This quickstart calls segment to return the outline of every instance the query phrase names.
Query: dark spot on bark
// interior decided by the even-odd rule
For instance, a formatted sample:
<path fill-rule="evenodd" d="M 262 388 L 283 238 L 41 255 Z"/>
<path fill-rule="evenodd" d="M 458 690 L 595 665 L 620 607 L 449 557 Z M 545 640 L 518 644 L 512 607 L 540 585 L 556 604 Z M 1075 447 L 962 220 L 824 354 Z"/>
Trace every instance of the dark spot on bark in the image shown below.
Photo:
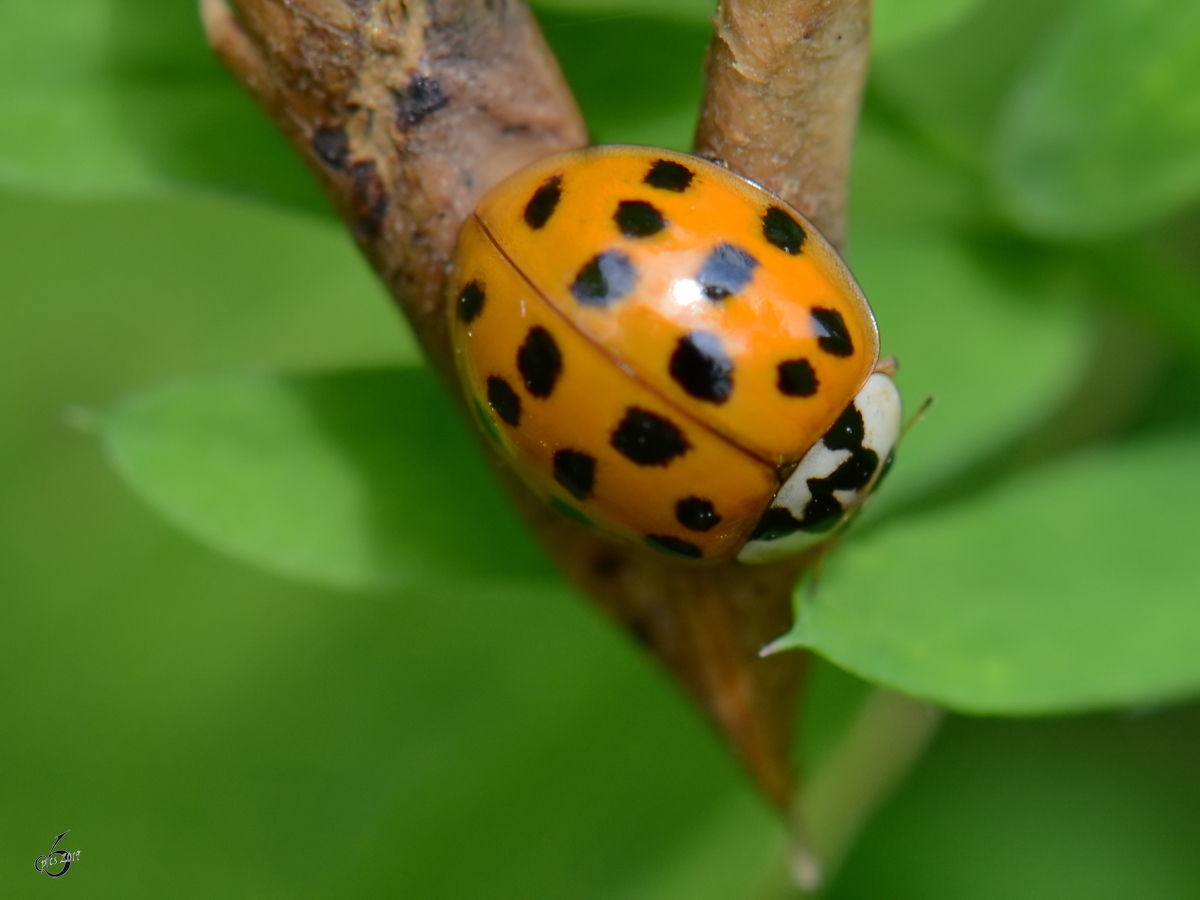
<path fill-rule="evenodd" d="M 360 235 L 367 238 L 375 238 L 380 234 L 389 206 L 389 199 L 382 183 L 377 176 L 376 163 L 372 160 L 364 160 L 353 165 L 350 170 L 352 181 L 352 193 L 356 215 L 356 228 Z"/>
<path fill-rule="evenodd" d="M 324 127 L 316 130 L 311 141 L 311 147 L 315 155 L 334 170 L 344 170 L 349 154 L 349 141 L 345 131 L 339 127 Z"/>
<path fill-rule="evenodd" d="M 450 102 L 448 97 L 444 94 L 438 81 L 431 76 L 415 75 L 404 89 L 392 91 L 395 102 L 397 126 L 403 131 L 411 128 L 430 115 L 446 107 Z"/>

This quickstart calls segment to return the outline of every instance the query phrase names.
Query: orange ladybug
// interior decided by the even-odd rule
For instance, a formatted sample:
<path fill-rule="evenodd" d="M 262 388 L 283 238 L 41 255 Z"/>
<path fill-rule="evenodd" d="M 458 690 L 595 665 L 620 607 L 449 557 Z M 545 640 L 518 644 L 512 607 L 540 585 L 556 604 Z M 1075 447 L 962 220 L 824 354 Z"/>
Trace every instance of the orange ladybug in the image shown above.
<path fill-rule="evenodd" d="M 769 562 L 824 540 L 861 505 L 885 469 L 900 431 L 901 405 L 888 360 L 881 363 L 873 313 L 843 261 L 810 223 L 777 196 L 715 164 L 686 154 L 638 146 L 600 146 L 547 158 L 512 176 L 486 195 L 461 231 L 450 279 L 450 328 L 459 374 L 482 425 L 525 481 L 559 511 L 576 520 L 683 558 Z"/>

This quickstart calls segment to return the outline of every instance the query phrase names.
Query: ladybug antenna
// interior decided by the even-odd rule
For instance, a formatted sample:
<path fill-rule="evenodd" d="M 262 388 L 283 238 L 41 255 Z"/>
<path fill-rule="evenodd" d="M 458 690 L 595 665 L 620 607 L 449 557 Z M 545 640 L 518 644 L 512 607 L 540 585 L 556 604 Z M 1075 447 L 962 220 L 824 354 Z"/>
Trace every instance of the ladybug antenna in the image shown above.
<path fill-rule="evenodd" d="M 912 427 L 914 426 L 921 420 L 936 401 L 936 395 L 929 395 L 913 415 L 907 421 L 902 428 L 897 443 L 903 440 Z"/>

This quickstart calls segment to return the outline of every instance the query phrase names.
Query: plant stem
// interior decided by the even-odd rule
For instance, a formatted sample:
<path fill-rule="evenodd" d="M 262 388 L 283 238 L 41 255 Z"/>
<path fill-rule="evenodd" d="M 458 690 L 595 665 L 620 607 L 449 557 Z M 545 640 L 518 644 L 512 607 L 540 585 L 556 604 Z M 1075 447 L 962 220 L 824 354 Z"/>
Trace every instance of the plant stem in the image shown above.
<path fill-rule="evenodd" d="M 942 718 L 941 710 L 927 703 L 879 687 L 868 696 L 856 720 L 825 764 L 802 785 L 793 808 L 793 841 L 790 867 L 797 885 L 806 893 L 814 893 L 830 883 L 863 827 L 918 760 Z"/>

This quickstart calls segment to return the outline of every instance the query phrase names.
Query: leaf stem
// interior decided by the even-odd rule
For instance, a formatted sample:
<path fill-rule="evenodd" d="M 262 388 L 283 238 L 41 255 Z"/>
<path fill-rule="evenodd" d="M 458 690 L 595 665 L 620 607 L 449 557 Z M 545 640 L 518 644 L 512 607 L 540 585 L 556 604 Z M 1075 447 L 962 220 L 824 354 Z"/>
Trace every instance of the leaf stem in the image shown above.
<path fill-rule="evenodd" d="M 929 704 L 883 688 L 876 688 L 866 699 L 857 718 L 825 764 L 801 786 L 794 801 L 789 868 L 802 896 L 815 894 L 829 884 L 864 826 L 920 757 L 942 718 L 941 710 Z"/>

